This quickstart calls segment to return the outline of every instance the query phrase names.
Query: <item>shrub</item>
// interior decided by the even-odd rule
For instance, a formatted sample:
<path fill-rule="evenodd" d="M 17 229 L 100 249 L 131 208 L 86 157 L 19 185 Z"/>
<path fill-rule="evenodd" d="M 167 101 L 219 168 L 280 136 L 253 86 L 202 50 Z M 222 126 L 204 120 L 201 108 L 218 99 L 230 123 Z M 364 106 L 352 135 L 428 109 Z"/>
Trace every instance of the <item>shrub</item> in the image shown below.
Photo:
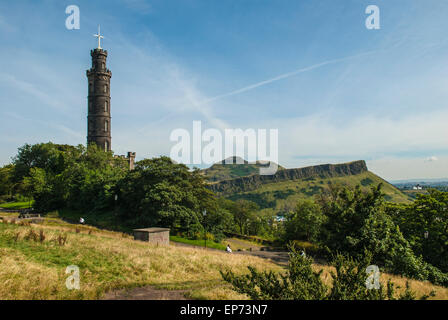
<path fill-rule="evenodd" d="M 64 235 L 60 234 L 59 233 L 57 240 L 57 241 L 60 246 L 64 246 L 66 243 L 67 239 L 67 235 L 65 233 Z"/>
<path fill-rule="evenodd" d="M 25 240 L 29 240 L 38 241 L 38 234 L 34 231 L 35 230 L 31 228 L 25 236 L 24 238 Z"/>
<path fill-rule="evenodd" d="M 40 230 L 39 233 L 39 240 L 42 244 L 43 243 L 46 237 L 43 230 Z"/>
<path fill-rule="evenodd" d="M 321 278 L 322 270 L 315 272 L 312 268 L 312 258 L 301 256 L 294 247 L 290 247 L 289 264 L 285 274 L 268 271 L 259 272 L 253 267 L 249 266 L 249 274 L 237 276 L 230 270 L 220 272 L 224 280 L 230 283 L 237 292 L 248 295 L 251 299 L 258 300 L 384 300 L 407 299 L 412 300 L 416 298 L 415 293 L 411 291 L 408 284 L 405 293 L 397 296 L 394 291 L 395 285 L 389 280 L 385 289 L 381 284 L 379 289 L 366 289 L 366 267 L 370 264 L 371 254 L 366 254 L 364 259 L 359 261 L 348 256 L 337 254 L 332 263 L 337 272 L 331 272 L 332 282 L 330 286 L 325 285 Z M 426 299 L 430 296 L 423 296 L 419 299 Z"/>

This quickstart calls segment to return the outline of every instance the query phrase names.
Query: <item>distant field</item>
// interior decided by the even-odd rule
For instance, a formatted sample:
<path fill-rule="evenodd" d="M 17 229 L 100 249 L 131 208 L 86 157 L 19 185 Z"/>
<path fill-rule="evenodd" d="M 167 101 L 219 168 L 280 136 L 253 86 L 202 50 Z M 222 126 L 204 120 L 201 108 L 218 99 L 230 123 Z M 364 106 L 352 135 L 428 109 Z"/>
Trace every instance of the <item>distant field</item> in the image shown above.
<path fill-rule="evenodd" d="M 205 243 L 205 240 L 196 240 L 188 239 L 176 236 L 170 236 L 170 241 L 182 243 L 196 246 L 200 247 L 204 247 L 207 246 L 207 248 L 212 248 L 221 250 L 225 250 L 227 248 L 223 244 L 208 240 Z"/>
<path fill-rule="evenodd" d="M 23 202 L 16 202 L 2 203 L 0 204 L 0 208 L 15 210 L 16 209 L 24 209 L 32 207 L 34 203 L 34 200 L 32 200 L 31 203 L 29 201 Z"/>

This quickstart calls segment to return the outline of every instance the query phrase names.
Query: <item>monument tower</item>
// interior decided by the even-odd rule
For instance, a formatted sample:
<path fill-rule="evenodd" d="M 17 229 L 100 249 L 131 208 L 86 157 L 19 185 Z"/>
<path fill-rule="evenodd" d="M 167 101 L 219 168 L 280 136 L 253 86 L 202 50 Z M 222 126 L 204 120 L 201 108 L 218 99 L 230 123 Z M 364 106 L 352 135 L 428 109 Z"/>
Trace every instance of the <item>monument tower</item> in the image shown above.
<path fill-rule="evenodd" d="M 98 146 L 106 151 L 111 151 L 111 132 L 110 79 L 112 75 L 111 71 L 106 67 L 107 50 L 103 50 L 101 47 L 101 40 L 103 37 L 100 33 L 100 27 L 97 32 L 99 33 L 93 36 L 98 37 L 98 48 L 91 50 L 92 64 L 90 69 L 86 71 L 88 82 L 88 125 L 87 144 L 96 143 Z"/>

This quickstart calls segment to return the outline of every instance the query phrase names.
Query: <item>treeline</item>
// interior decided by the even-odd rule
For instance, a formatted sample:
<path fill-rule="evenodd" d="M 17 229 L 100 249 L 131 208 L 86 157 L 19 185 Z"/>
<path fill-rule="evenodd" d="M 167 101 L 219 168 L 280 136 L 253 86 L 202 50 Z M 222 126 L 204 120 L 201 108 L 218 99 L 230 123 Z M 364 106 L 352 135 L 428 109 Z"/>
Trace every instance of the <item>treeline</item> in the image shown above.
<path fill-rule="evenodd" d="M 448 286 L 448 193 L 435 190 L 420 196 L 411 204 L 387 204 L 380 185 L 365 193 L 360 187 L 353 189 L 343 186 L 331 185 L 314 196 L 314 200 L 302 200 L 297 203 L 297 207 L 286 215 L 284 222 L 278 221 L 272 213 L 261 213 L 257 204 L 247 200 L 234 201 L 217 196 L 207 188 L 206 182 L 198 169 L 190 170 L 186 165 L 173 163 L 168 156 L 138 161 L 131 172 L 125 159 L 114 157 L 112 153 L 105 152 L 92 145 L 88 147 L 44 143 L 22 146 L 10 165 L 0 168 L 0 200 L 7 201 L 25 197 L 34 199 L 34 208 L 42 213 L 64 209 L 79 212 L 88 222 L 99 216 L 113 220 L 113 225 L 130 228 L 157 226 L 170 228 L 175 232 L 192 239 L 211 239 L 221 242 L 226 232 L 260 236 L 286 245 L 292 241 L 311 244 L 303 248 L 311 255 L 317 254 L 329 260 L 334 254 L 339 253 L 361 260 L 368 254 L 373 262 L 385 271 Z"/>
<path fill-rule="evenodd" d="M 359 186 L 355 190 L 342 186 L 333 186 L 326 192 L 321 193 L 313 200 L 307 200 L 299 201 L 295 211 L 287 214 L 283 235 L 284 241 L 301 240 L 306 240 L 318 245 L 329 256 L 335 253 L 343 253 L 360 260 L 367 254 L 371 255 L 373 263 L 380 266 L 382 270 L 420 280 L 428 280 L 435 284 L 448 286 L 448 209 L 448 193 L 432 190 L 426 195 L 420 195 L 415 202 L 408 204 L 392 204 L 385 202 L 380 185 L 367 192 L 362 192 Z"/>
<path fill-rule="evenodd" d="M 223 240 L 225 232 L 271 236 L 273 217 L 255 214 L 258 208 L 253 202 L 241 200 L 236 202 L 216 197 L 214 193 L 207 189 L 205 180 L 198 170 L 190 170 L 186 165 L 173 163 L 169 157 L 145 159 L 136 163 L 134 170 L 129 171 L 127 161 L 92 145 L 87 148 L 81 145 L 77 146 L 59 145 L 51 143 L 42 143 L 33 145 L 26 144 L 19 149 L 11 164 L 0 168 L 0 200 L 6 201 L 21 200 L 25 197 L 34 199 L 34 209 L 43 213 L 63 209 L 80 212 L 89 221 L 99 214 L 108 215 L 109 219 L 114 219 L 114 225 L 124 225 L 129 228 L 153 226 L 169 227 L 187 237 L 194 239 L 207 237 L 219 241 Z"/>

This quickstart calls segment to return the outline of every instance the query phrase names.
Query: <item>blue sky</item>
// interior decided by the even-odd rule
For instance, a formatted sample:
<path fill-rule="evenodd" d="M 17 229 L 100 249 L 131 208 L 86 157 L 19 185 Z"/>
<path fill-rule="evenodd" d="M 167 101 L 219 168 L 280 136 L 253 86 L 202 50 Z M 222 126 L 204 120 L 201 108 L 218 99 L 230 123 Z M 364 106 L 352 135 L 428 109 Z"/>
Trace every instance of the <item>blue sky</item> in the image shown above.
<path fill-rule="evenodd" d="M 279 163 L 287 167 L 299 167 L 322 163 L 333 163 L 365 159 L 371 170 L 387 179 L 434 178 L 448 177 L 448 18 L 448 1 L 432 0 L 430 6 L 423 1 L 347 0 L 200 0 L 24 1 L 0 0 L 0 164 L 7 164 L 22 144 L 52 141 L 56 143 L 84 144 L 86 140 L 87 82 L 85 71 L 90 65 L 90 50 L 96 46 L 95 34 L 99 23 L 104 36 L 103 47 L 109 51 L 108 66 L 111 71 L 112 148 L 118 155 L 133 150 L 139 159 L 169 154 L 173 144 L 169 139 L 170 132 L 177 128 L 192 129 L 192 120 L 201 120 L 204 128 L 279 128 Z M 367 30 L 365 9 L 370 3 L 380 7 L 381 30 Z M 75 4 L 80 8 L 81 29 L 67 31 L 65 7 Z"/>

